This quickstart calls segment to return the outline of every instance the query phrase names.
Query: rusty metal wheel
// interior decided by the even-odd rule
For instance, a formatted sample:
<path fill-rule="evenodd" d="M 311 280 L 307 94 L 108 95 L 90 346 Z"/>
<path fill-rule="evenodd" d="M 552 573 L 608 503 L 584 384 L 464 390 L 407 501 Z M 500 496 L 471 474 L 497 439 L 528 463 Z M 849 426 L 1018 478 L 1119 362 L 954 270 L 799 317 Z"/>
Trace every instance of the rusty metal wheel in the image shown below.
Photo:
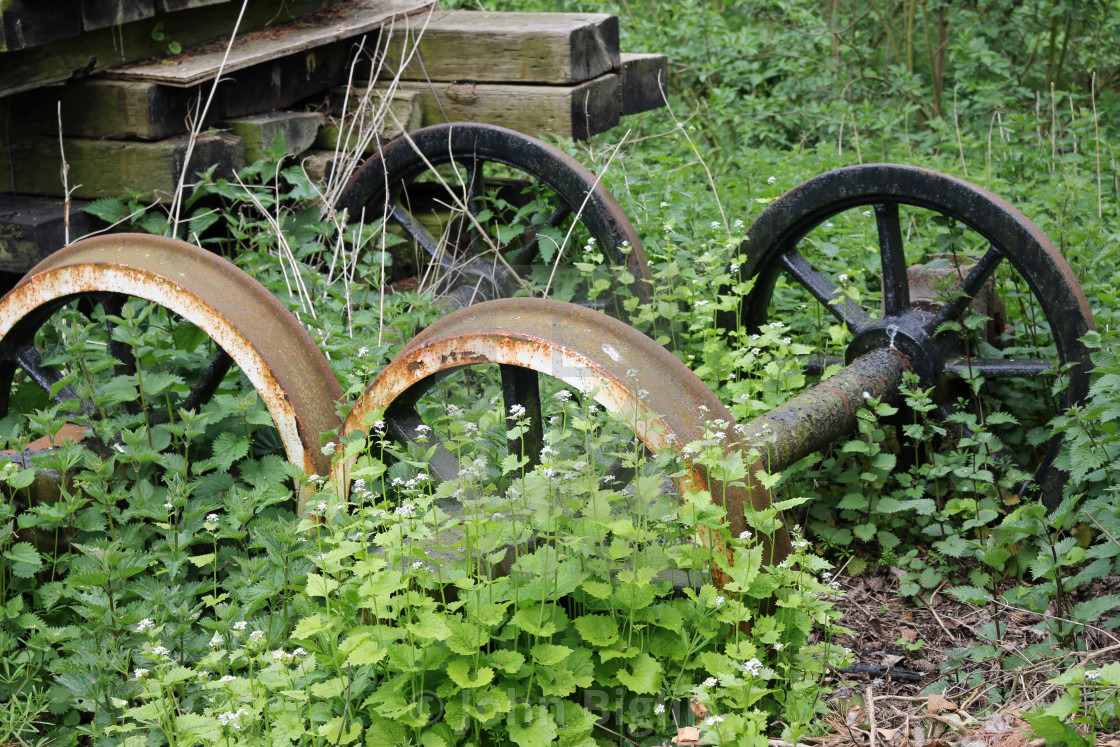
<path fill-rule="evenodd" d="M 751 262 L 741 270 L 744 278 L 754 276 L 754 287 L 744 301 L 740 319 L 723 318 L 723 326 L 753 333 L 766 323 L 775 308 L 792 326 L 819 315 L 827 325 L 843 324 L 851 336 L 844 353 L 847 363 L 878 348 L 900 351 L 926 387 L 934 387 L 942 416 L 951 420 L 958 407 L 982 417 L 1002 408 L 1032 419 L 1034 431 L 1017 426 L 1010 445 L 1016 456 L 1010 463 L 1034 476 L 1019 489 L 1042 497 L 1051 507 L 1059 501 L 1066 475 L 1053 465 L 1061 439 L 1051 438 L 1045 426 L 1053 413 L 1085 398 L 1092 364 L 1080 337 L 1095 327 L 1089 306 L 1069 264 L 1037 226 L 1005 200 L 963 180 L 921 168 L 888 164 L 872 164 L 839 169 L 811 179 L 773 201 L 749 229 L 743 248 Z M 1050 397 L 1054 376 L 1061 376 L 1065 387 L 1047 407 L 1035 406 Z M 867 251 L 837 253 L 837 244 L 860 241 Z M 834 261 L 836 257 L 864 256 L 863 265 L 845 266 Z M 964 384 L 974 380 L 980 397 Z"/>
<path fill-rule="evenodd" d="M 439 268 L 444 290 L 462 306 L 475 301 L 504 297 L 526 288 L 533 292 L 548 290 L 550 295 L 588 294 L 588 289 L 574 290 L 579 277 L 570 272 L 570 263 L 584 254 L 584 242 L 591 238 L 608 267 L 625 268 L 632 279 L 631 294 L 648 301 L 650 276 L 638 235 L 612 195 L 587 168 L 561 150 L 521 133 L 492 125 L 457 123 L 426 127 L 387 143 L 353 174 L 337 206 L 368 222 L 385 216 L 424 255 L 418 264 Z M 609 284 L 594 291 L 598 305 L 622 317 L 617 278 L 596 279 L 593 284 Z"/>
<path fill-rule="evenodd" d="M 424 423 L 432 408 L 441 414 L 440 402 L 430 403 L 425 400 L 436 385 L 451 374 L 466 375 L 477 366 L 498 366 L 505 413 L 515 406 L 523 407 L 529 424 L 524 453 L 536 457 L 544 440 L 540 378 L 551 377 L 627 420 L 645 447 L 654 454 L 704 437 L 706 432 L 731 429 L 732 416 L 710 389 L 668 351 L 620 321 L 577 305 L 545 299 L 501 299 L 462 309 L 443 318 L 414 338 L 368 387 L 344 422 L 342 440 L 356 433 L 368 434 L 374 417 L 383 418 L 383 430 L 399 443 L 415 443 L 429 452 L 429 469 L 435 479 L 450 480 L 461 473 L 458 458 L 441 443 L 430 441 L 433 431 Z M 743 503 L 746 493 L 742 488 L 711 483 L 703 467 L 695 464 L 678 481 L 678 493 L 690 486 L 724 496 L 731 532 L 736 536 L 745 529 Z M 768 541 L 764 556 L 782 559 L 789 551 L 789 536 L 784 526 Z M 331 476 L 337 485 L 348 485 L 353 460 L 337 462 Z M 770 506 L 770 495 L 764 491 L 754 495 L 754 506 L 760 510 Z M 722 587 L 723 580 L 717 568 L 712 577 Z"/>
<path fill-rule="evenodd" d="M 110 353 L 101 378 L 82 370 L 83 387 L 95 388 L 95 378 L 110 388 L 132 380 L 143 393 L 143 380 L 137 373 L 148 365 L 126 331 L 123 317 L 147 313 L 172 349 L 151 364 L 153 373 L 162 374 L 162 394 L 143 415 L 148 426 L 174 418 L 181 408 L 196 409 L 213 397 L 227 372 L 236 365 L 256 390 L 276 427 L 287 459 L 310 473 L 326 474 L 330 459 L 321 452 L 320 437 L 338 426 L 335 405 L 344 393 L 324 357 L 295 317 L 257 281 L 224 259 L 186 243 L 156 236 L 122 234 L 87 239 L 56 252 L 35 267 L 0 302 L 0 416 L 9 415 L 15 381 L 23 380 L 43 398 L 52 398 L 93 421 L 105 414 L 97 399 L 80 396 L 71 385 L 79 372 L 53 367 L 47 344 L 59 349 L 75 342 L 51 330 L 51 319 L 66 315 L 95 329 L 100 338 L 84 343 Z M 105 406 L 141 407 L 134 389 Z M 190 376 L 177 365 L 190 360 Z"/>

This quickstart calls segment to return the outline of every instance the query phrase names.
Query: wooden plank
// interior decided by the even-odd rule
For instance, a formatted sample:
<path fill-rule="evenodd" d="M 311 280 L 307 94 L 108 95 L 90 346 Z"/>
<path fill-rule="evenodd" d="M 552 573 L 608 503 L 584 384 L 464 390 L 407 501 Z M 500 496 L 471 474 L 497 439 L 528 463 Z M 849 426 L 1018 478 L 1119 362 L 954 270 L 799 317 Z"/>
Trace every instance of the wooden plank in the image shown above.
<path fill-rule="evenodd" d="M 69 137 L 158 140 L 187 133 L 189 117 L 198 110 L 200 98 L 209 94 L 209 84 L 188 88 L 164 86 L 150 82 L 105 79 L 98 76 L 60 86 L 50 86 L 0 100 L 0 121 L 7 122 L 10 134 L 56 135 L 58 130 L 57 107 L 62 104 L 63 134 Z M 264 111 L 284 109 L 345 80 L 351 59 L 350 42 L 337 42 L 239 71 L 225 78 L 217 91 L 205 124 Z"/>
<path fill-rule="evenodd" d="M 109 196 L 124 196 L 130 191 L 154 195 L 165 201 L 170 201 L 183 168 L 188 139 L 183 137 L 154 142 L 130 142 L 84 139 L 67 139 L 64 144 L 69 168 L 68 181 L 75 197 L 88 199 Z M 38 137 L 12 143 L 8 149 L 0 151 L 0 191 L 34 195 L 63 196 L 64 192 L 60 174 L 61 160 L 57 138 Z M 189 171 L 192 175 L 216 163 L 218 175 L 229 174 L 243 166 L 243 144 L 240 139 L 227 133 L 209 133 L 200 136 L 196 142 Z"/>
<path fill-rule="evenodd" d="M 46 135 L 56 134 L 58 130 L 58 107 L 61 103 L 63 134 L 69 137 L 104 137 L 108 138 L 158 140 L 187 132 L 188 116 L 197 100 L 197 92 L 128 81 L 111 81 L 98 78 L 92 78 L 61 86 L 52 86 L 12 97 L 10 120 L 16 132 Z"/>
<path fill-rule="evenodd" d="M 151 17 L 155 14 L 155 8 L 153 0 L 82 0 L 81 9 L 82 27 L 86 30 L 91 30 L 120 25 Z"/>
<path fill-rule="evenodd" d="M 157 23 L 164 23 L 161 34 L 186 46 L 226 37 L 235 24 L 242 3 L 231 2 L 216 6 L 186 10 L 166 16 L 149 18 L 120 26 L 87 32 L 77 37 L 30 48 L 4 53 L 0 61 L 0 97 L 61 81 L 80 78 L 110 67 L 164 54 L 168 41 L 151 38 Z M 284 4 L 250 3 L 241 26 L 244 33 L 289 21 L 333 4 L 337 0 L 285 0 Z M 55 0 L 19 0 L 25 2 L 54 6 Z M 80 28 L 80 7 L 75 4 L 72 17 Z M 59 7 L 72 0 L 60 0 Z"/>
<path fill-rule="evenodd" d="M 0 52 L 26 49 L 77 36 L 82 32 L 80 0 L 0 0 Z"/>
<path fill-rule="evenodd" d="M 579 140 L 614 127 L 619 123 L 618 75 L 611 73 L 574 86 L 541 86 L 483 83 L 458 84 L 441 82 L 400 81 L 400 89 L 416 91 L 421 97 L 424 126 L 450 121 L 468 121 L 500 125 L 531 135 L 554 134 Z"/>
<path fill-rule="evenodd" d="M 228 122 L 232 133 L 244 141 L 244 158 L 246 163 L 252 163 L 261 158 L 278 135 L 283 135 L 287 155 L 298 155 L 309 149 L 314 142 L 324 119 L 321 114 L 310 112 L 273 112 L 233 119 Z"/>
<path fill-rule="evenodd" d="M 645 54 L 623 53 L 620 60 L 620 112 L 623 116 L 661 108 L 665 105 L 667 94 L 668 64 L 666 54 Z"/>
<path fill-rule="evenodd" d="M 397 62 L 408 57 L 401 52 L 418 44 L 417 54 L 402 73 L 402 79 L 421 80 L 565 84 L 579 83 L 617 69 L 619 62 L 619 26 L 617 17 L 605 14 L 492 12 L 457 10 L 436 15 L 424 26 L 424 16 L 416 17 L 411 25 L 399 24 L 395 27 L 386 56 L 386 66 L 395 72 Z"/>
<path fill-rule="evenodd" d="M 21 195 L 0 195 L 0 272 L 24 273 L 44 258 L 65 245 L 66 233 L 66 205 L 65 200 Z M 103 222 L 82 210 L 87 203 L 80 200 L 72 200 L 70 205 L 69 222 L 69 235 L 72 241 L 104 226 Z"/>
<path fill-rule="evenodd" d="M 370 101 L 356 111 L 348 112 L 344 118 L 339 120 L 338 116 L 342 115 L 342 105 L 345 87 L 330 93 L 333 117 L 320 128 L 318 136 L 315 140 L 315 148 L 334 150 L 343 139 L 343 149 L 356 148 L 358 139 L 358 128 L 353 123 L 356 115 L 370 121 L 380 101 Z M 423 120 L 423 111 L 420 104 L 420 94 L 413 91 L 397 91 L 389 105 L 389 110 L 385 112 L 381 124 L 381 129 L 365 148 L 365 153 L 371 153 L 377 149 L 377 141 L 385 142 L 399 136 L 400 132 L 419 129 Z M 361 102 L 364 91 L 354 91 L 347 105 L 353 110 Z M 375 89 L 370 96 L 380 100 L 383 92 Z"/>
<path fill-rule="evenodd" d="M 224 72 L 232 72 L 282 56 L 377 30 L 388 21 L 429 7 L 435 0 L 359 0 L 332 8 L 319 18 L 245 35 L 236 41 L 224 66 Z M 118 67 L 106 74 L 117 79 L 146 80 L 174 86 L 190 86 L 216 77 L 226 51 L 224 45 L 209 45 L 201 49 L 187 52 L 169 61 L 146 62 Z"/>

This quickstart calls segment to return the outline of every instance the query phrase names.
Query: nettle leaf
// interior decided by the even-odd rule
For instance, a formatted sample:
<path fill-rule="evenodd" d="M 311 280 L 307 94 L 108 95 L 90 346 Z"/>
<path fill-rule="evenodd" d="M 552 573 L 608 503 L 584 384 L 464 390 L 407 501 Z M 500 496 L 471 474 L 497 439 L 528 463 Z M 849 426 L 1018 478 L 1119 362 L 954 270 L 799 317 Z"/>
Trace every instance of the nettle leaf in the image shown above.
<path fill-rule="evenodd" d="M 1120 607 L 1120 595 L 1111 595 L 1092 598 L 1077 604 L 1070 609 L 1070 615 L 1073 619 L 1084 622 L 1092 622 L 1098 620 L 1105 614 Z"/>
<path fill-rule="evenodd" d="M 494 670 L 489 667 L 480 667 L 471 675 L 471 661 L 461 659 L 450 662 L 447 666 L 447 674 L 455 684 L 464 689 L 472 689 L 486 686 L 493 680 Z"/>
<path fill-rule="evenodd" d="M 585 641 L 593 646 L 604 647 L 612 644 L 619 639 L 620 634 L 617 622 L 613 617 L 605 615 L 586 615 L 575 619 L 573 623 Z"/>
<path fill-rule="evenodd" d="M 4 558 L 13 564 L 9 567 L 13 575 L 20 578 L 31 578 L 42 567 L 43 562 L 38 552 L 29 542 L 19 542 L 4 552 Z"/>
<path fill-rule="evenodd" d="M 972 586 L 958 586 L 947 589 L 947 591 L 959 600 L 967 604 L 980 605 L 988 604 L 989 596 L 985 590 Z"/>
<path fill-rule="evenodd" d="M 249 439 L 227 431 L 219 435 L 212 444 L 213 457 L 223 470 L 228 470 L 234 462 L 247 455 L 249 448 Z"/>
<path fill-rule="evenodd" d="M 652 694 L 658 692 L 660 687 L 662 671 L 660 663 L 648 654 L 642 653 L 630 660 L 627 669 L 620 669 L 617 674 L 620 683 L 627 687 L 632 691 L 639 694 Z"/>

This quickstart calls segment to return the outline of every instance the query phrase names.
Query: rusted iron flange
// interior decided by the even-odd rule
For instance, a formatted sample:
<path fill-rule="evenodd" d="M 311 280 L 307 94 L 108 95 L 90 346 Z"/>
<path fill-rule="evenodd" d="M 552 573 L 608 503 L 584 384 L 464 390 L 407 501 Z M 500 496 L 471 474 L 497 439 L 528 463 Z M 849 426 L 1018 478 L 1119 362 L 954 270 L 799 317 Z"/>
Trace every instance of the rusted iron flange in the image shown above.
<path fill-rule="evenodd" d="M 1059 397 L 1064 408 L 1087 396 L 1091 363 L 1081 337 L 1095 326 L 1086 299 L 1069 264 L 1040 229 L 1016 208 L 989 192 L 960 179 L 921 168 L 891 164 L 869 164 L 839 169 L 810 179 L 773 201 L 751 226 L 741 249 L 750 257 L 741 269 L 743 279 L 755 277 L 753 288 L 741 306 L 741 318 L 725 313 L 719 321 L 727 329 L 757 330 L 766 322 L 777 279 L 783 275 L 805 288 L 829 313 L 848 327 L 854 337 L 846 355 L 848 362 L 877 349 L 895 348 L 903 352 L 926 387 L 939 387 L 967 375 L 1009 379 L 1055 373 L 1065 365 L 1066 387 Z M 1041 355 L 1027 358 L 985 358 L 960 347 L 960 339 L 942 325 L 960 319 L 1002 263 L 1010 266 L 1025 282 L 1050 327 L 1058 360 Z M 981 236 L 991 247 L 970 265 L 951 300 L 932 312 L 925 303 L 911 303 L 899 205 L 922 208 L 952 218 Z M 882 309 L 877 318 L 850 299 L 842 299 L 837 284 L 798 250 L 803 238 L 818 225 L 844 211 L 872 208 L 878 232 L 882 285 Z M 1035 476 L 1024 489 L 1041 495 L 1048 505 L 1057 505 L 1066 476 L 1054 466 L 1061 438 L 1053 438 L 1042 461 L 1030 467 Z"/>
<path fill-rule="evenodd" d="M 576 305 L 544 299 L 502 299 L 472 306 L 441 319 L 412 340 L 367 388 L 343 424 L 343 437 L 354 432 L 368 432 L 368 416 L 383 410 L 388 429 L 402 434 L 405 439 L 418 420 L 413 403 L 433 381 L 449 371 L 474 364 L 495 363 L 501 366 L 555 377 L 582 393 L 591 394 L 602 407 L 636 424 L 636 434 L 653 453 L 704 438 L 706 431 L 726 431 L 729 443 L 734 437 L 732 416 L 710 389 L 667 350 L 618 320 Z M 745 488 L 711 483 L 704 469 L 694 463 L 680 488 L 709 489 L 714 497 L 723 496 L 731 532 L 736 535 L 745 529 L 743 510 Z M 766 558 L 781 558 L 790 552 L 789 537 L 784 525 L 767 543 Z M 345 485 L 350 462 L 337 462 L 330 478 L 338 485 Z M 771 506 L 769 493 L 755 493 L 753 506 L 760 510 Z M 537 384 L 534 374 L 530 384 L 521 388 L 521 397 L 528 401 Z M 506 390 L 506 408 L 523 402 L 510 401 L 519 394 Z M 713 570 L 713 581 L 722 586 L 725 580 L 718 568 Z M 539 402 L 533 415 L 540 421 Z M 719 547 L 719 538 L 707 538 Z"/>
<path fill-rule="evenodd" d="M 83 240 L 56 252 L 32 269 L 0 302 L 0 385 L 5 406 L 15 369 L 27 366 L 27 354 L 33 350 L 35 333 L 60 307 L 80 297 L 111 293 L 145 299 L 173 311 L 202 330 L 233 359 L 256 389 L 277 427 L 288 459 L 308 472 L 327 473 L 330 459 L 321 453 L 320 436 L 338 427 L 335 405 L 344 393 L 324 356 L 292 313 L 257 281 L 226 260 L 185 242 L 148 235 L 117 234 Z"/>

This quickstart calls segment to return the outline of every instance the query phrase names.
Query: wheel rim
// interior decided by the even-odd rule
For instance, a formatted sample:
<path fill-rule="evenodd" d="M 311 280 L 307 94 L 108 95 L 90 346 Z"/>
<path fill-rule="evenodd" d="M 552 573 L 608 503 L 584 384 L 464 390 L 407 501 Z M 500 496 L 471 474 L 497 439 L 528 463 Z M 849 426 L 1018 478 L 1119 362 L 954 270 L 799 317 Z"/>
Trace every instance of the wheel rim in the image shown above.
<path fill-rule="evenodd" d="M 402 193 L 402 186 L 433 168 L 456 162 L 465 170 L 464 188 L 456 189 L 455 201 L 468 206 L 476 219 L 482 208 L 487 187 L 485 171 L 493 165 L 511 169 L 534 179 L 533 196 L 550 189 L 555 198 L 544 226 L 562 226 L 577 217 L 611 265 L 625 267 L 636 280 L 632 292 L 643 301 L 650 297 L 649 270 L 636 231 L 615 200 L 594 175 L 569 155 L 527 135 L 492 125 L 459 123 L 428 126 L 388 143 L 357 170 L 344 189 L 337 207 L 347 209 L 351 216 L 377 217 L 386 215 L 433 260 L 450 272 L 460 271 L 459 285 L 481 284 L 491 286 L 477 297 L 484 298 L 511 294 L 518 286 L 502 263 L 486 257 L 490 250 L 471 224 L 466 227 L 459 257 L 449 257 L 436 237 L 422 226 L 418 209 Z M 520 237 L 522 245 L 505 259 L 510 267 L 530 263 L 540 252 L 543 230 L 526 240 Z M 569 246 L 563 249 L 569 261 L 579 249 Z M 449 199 L 445 189 L 440 186 L 440 200 Z"/>
<path fill-rule="evenodd" d="M 1067 384 L 1059 399 L 1061 408 L 1082 401 L 1087 393 L 1091 366 L 1088 353 L 1080 338 L 1095 327 L 1088 303 L 1067 261 L 1034 223 L 1004 200 L 963 180 L 920 168 L 888 164 L 873 164 L 838 169 L 805 182 L 771 203 L 750 228 L 743 248 L 752 259 L 743 276 L 755 276 L 754 287 L 744 302 L 741 320 L 744 330 L 757 330 L 767 319 L 779 276 L 789 276 L 855 336 L 845 355 L 848 361 L 872 349 L 896 342 L 921 372 L 924 386 L 937 386 L 972 370 L 985 379 L 1028 378 L 1051 372 L 1059 365 L 1068 366 Z M 971 302 L 1002 264 L 1023 279 L 1047 323 L 1057 358 L 1022 361 L 975 356 L 947 345 L 943 323 L 961 318 Z M 921 312 L 911 305 L 900 206 L 924 209 L 957 222 L 979 236 L 988 246 L 964 275 L 957 294 L 937 311 Z M 841 213 L 862 208 L 866 217 L 874 220 L 878 246 L 883 312 L 878 320 L 849 298 L 834 304 L 838 287 L 827 272 L 823 272 L 801 251 L 810 232 Z M 1031 491 L 1040 493 L 1049 505 L 1058 501 L 1065 475 L 1053 465 L 1061 439 L 1052 438 L 1044 456 L 1034 465 Z M 724 326 L 734 325 L 735 319 L 723 319 Z"/>
<path fill-rule="evenodd" d="M 4 366 L 3 396 L 5 408 L 14 370 L 21 368 L 41 387 L 50 385 L 53 373 L 38 364 L 34 347 L 35 334 L 57 310 L 76 299 L 111 304 L 124 295 L 145 300 L 169 310 L 198 328 L 220 347 L 182 405 L 197 405 L 210 397 L 230 364 L 237 365 L 256 389 L 275 424 L 288 460 L 309 472 L 327 473 L 330 459 L 320 451 L 320 435 L 332 431 L 339 424 L 333 408 L 343 393 L 328 363 L 295 317 L 265 288 L 231 263 L 185 242 L 154 236 L 121 234 L 87 239 L 56 252 L 32 269 L 0 303 L 0 357 Z"/>
<path fill-rule="evenodd" d="M 502 367 L 506 412 L 513 403 L 535 408 L 528 419 L 541 424 L 537 374 L 549 375 L 590 396 L 611 413 L 633 415 L 638 438 L 653 453 L 705 437 L 705 431 L 722 430 L 733 442 L 731 415 L 714 394 L 669 352 L 620 321 L 573 304 L 543 299 L 501 299 L 463 309 L 445 317 L 413 339 L 367 388 L 343 424 L 342 436 L 369 432 L 371 417 L 384 410 L 387 431 L 406 441 L 417 420 L 415 402 L 433 379 L 476 364 L 497 364 Z M 746 529 L 743 502 L 747 495 L 742 486 L 723 485 L 709 479 L 703 467 L 693 463 L 677 484 L 681 495 L 688 489 L 709 490 L 713 496 L 725 495 L 724 504 L 733 536 Z M 765 538 L 764 557 L 782 559 L 790 550 L 788 532 L 783 525 L 772 538 Z M 336 462 L 330 477 L 345 495 L 353 459 Z M 455 474 L 459 467 L 438 449 L 430 469 Z M 754 508 L 761 511 L 771 506 L 768 492 L 754 496 Z M 701 539 L 718 551 L 726 551 L 718 537 L 705 536 Z M 719 568 L 712 567 L 713 582 L 722 587 L 726 580 Z"/>

